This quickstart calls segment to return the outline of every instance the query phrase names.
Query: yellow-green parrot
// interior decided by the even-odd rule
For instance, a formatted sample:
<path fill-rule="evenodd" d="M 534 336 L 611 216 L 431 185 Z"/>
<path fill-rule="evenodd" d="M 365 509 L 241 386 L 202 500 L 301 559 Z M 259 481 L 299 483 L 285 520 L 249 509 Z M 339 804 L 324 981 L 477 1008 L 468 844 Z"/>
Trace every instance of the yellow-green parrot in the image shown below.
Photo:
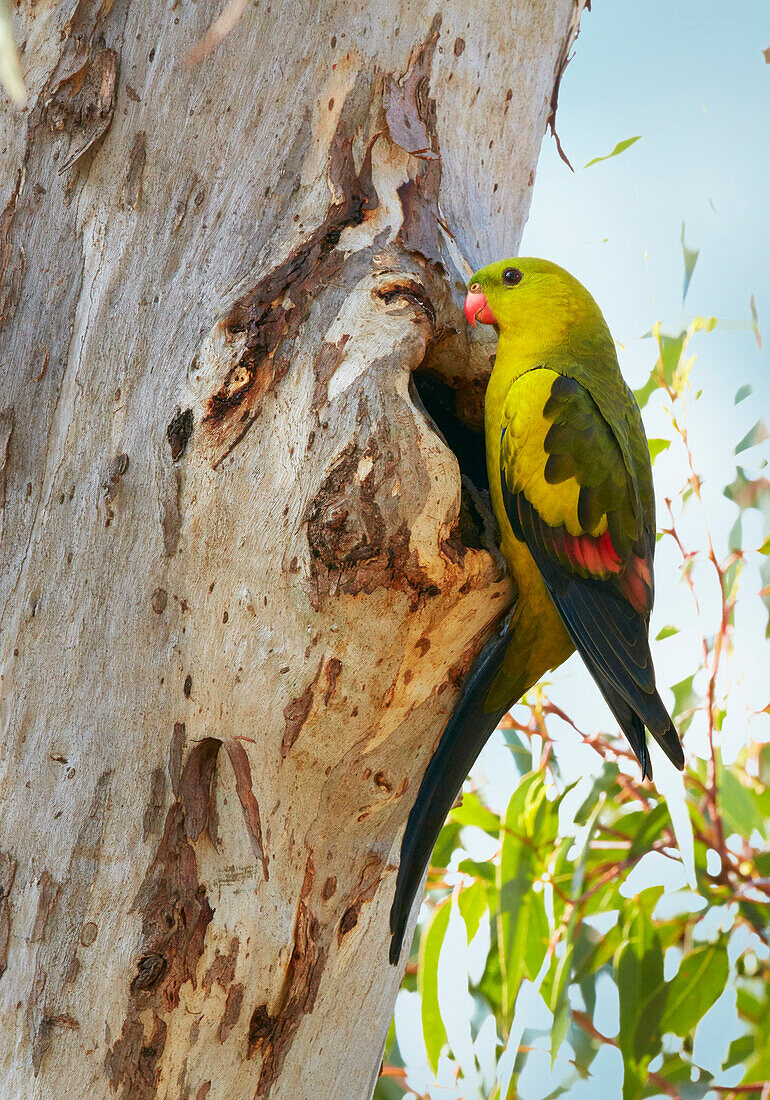
<path fill-rule="evenodd" d="M 497 355 L 485 396 L 486 457 L 492 504 L 500 530 L 502 551 L 516 584 L 519 600 L 477 659 L 426 772 L 406 826 L 391 917 L 390 962 L 397 963 L 413 900 L 440 829 L 476 756 L 505 713 L 530 687 L 577 649 L 638 758 L 645 777 L 653 777 L 644 734 L 647 728 L 677 768 L 684 769 L 684 756 L 676 730 L 657 692 L 648 639 L 654 587 L 655 512 L 650 456 L 639 409 L 620 372 L 613 340 L 595 300 L 573 276 L 552 262 L 533 258 L 514 258 L 490 264 L 473 275 L 464 309 L 469 322 L 495 325 L 498 333 Z"/>

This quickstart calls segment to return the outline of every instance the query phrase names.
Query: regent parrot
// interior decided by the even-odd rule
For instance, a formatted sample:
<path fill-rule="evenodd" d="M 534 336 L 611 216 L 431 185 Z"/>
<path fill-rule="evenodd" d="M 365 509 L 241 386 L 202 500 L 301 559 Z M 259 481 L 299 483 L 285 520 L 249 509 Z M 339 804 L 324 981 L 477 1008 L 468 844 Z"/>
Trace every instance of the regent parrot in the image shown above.
<path fill-rule="evenodd" d="M 498 333 L 497 355 L 485 396 L 486 455 L 492 503 L 501 534 L 501 546 L 520 598 L 475 663 L 426 772 L 406 826 L 392 908 L 390 961 L 396 964 L 414 897 L 441 827 L 474 760 L 507 710 L 548 671 L 560 665 L 577 649 L 638 758 L 644 776 L 652 778 L 645 726 L 678 769 L 684 769 L 683 751 L 672 721 L 657 692 L 647 633 L 653 601 L 655 518 L 651 463 L 639 409 L 620 372 L 613 340 L 595 300 L 575 278 L 554 263 L 534 258 L 514 258 L 490 264 L 473 275 L 464 308 L 468 322 L 494 325 Z"/>

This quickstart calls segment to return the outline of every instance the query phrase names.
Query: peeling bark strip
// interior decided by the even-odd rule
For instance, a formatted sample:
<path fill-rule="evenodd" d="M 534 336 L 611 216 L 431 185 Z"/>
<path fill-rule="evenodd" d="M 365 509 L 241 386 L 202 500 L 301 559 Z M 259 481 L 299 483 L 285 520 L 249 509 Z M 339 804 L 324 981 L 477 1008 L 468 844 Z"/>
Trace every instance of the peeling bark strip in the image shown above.
<path fill-rule="evenodd" d="M 425 41 L 411 54 L 406 72 L 398 80 L 392 76 L 387 79 L 384 97 L 385 115 L 391 137 L 395 143 L 420 161 L 416 172 L 410 168 L 410 178 L 398 187 L 397 192 L 402 205 L 403 219 L 397 239 L 409 252 L 422 256 L 444 271 L 438 217 L 438 203 L 441 180 L 441 163 L 435 99 L 430 96 L 430 73 L 442 21 L 440 14 L 436 13 Z"/>
<path fill-rule="evenodd" d="M 279 265 L 233 306 L 224 323 L 230 336 L 245 334 L 245 347 L 237 363 L 231 367 L 221 387 L 210 399 L 203 422 L 211 437 L 215 453 L 212 465 L 217 466 L 241 440 L 260 414 L 263 399 L 288 369 L 288 360 L 276 359 L 276 352 L 282 341 L 296 335 L 317 292 L 342 264 L 344 258 L 335 250 L 344 229 L 362 224 L 366 214 L 377 208 L 379 200 L 373 188 L 371 158 L 373 139 L 366 151 L 359 172 L 355 169 L 352 140 L 345 132 L 343 115 L 331 147 L 329 166 L 330 183 L 343 198 L 329 207 L 320 226 Z"/>
<path fill-rule="evenodd" d="M 58 169 L 58 175 L 63 174 L 104 137 L 112 122 L 115 109 L 118 68 L 118 56 L 115 50 L 108 49 L 103 38 L 98 38 L 92 53 L 90 46 L 86 47 L 81 39 L 69 39 L 59 67 L 54 73 L 52 93 L 44 99 L 45 121 L 51 131 L 68 131 L 73 136 L 67 156 Z"/>
<path fill-rule="evenodd" d="M 54 881 L 47 869 L 42 872 L 39 882 L 39 892 L 37 909 L 33 927 L 29 936 L 29 943 L 40 942 L 44 937 L 46 925 L 50 914 L 56 904 L 61 888 L 59 884 Z"/>
<path fill-rule="evenodd" d="M 312 1014 L 327 956 L 327 949 L 318 945 L 321 932 L 319 921 L 310 911 L 308 901 L 313 888 L 315 872 L 312 856 L 308 856 L 295 922 L 292 952 L 279 1001 L 272 1013 L 264 1002 L 255 1008 L 250 1021 L 248 1036 L 248 1059 L 259 1053 L 262 1058 L 256 1097 L 266 1096 L 279 1076 L 286 1056 L 304 1015 Z"/>
<path fill-rule="evenodd" d="M 379 856 L 372 854 L 364 865 L 359 881 L 350 904 L 343 913 L 338 926 L 337 942 L 339 946 L 347 934 L 357 925 L 362 907 L 366 903 L 372 900 L 380 884 L 384 867 L 383 861 Z"/>
<path fill-rule="evenodd" d="M 0 852 L 0 979 L 7 968 L 11 921 L 10 902 L 9 897 L 13 884 L 17 865 L 15 860 L 6 852 Z"/>
<path fill-rule="evenodd" d="M 155 1095 L 166 1038 L 166 1025 L 161 1014 L 170 1013 L 178 1006 L 181 986 L 188 980 L 195 984 L 197 967 L 204 950 L 206 930 L 214 914 L 199 878 L 194 844 L 208 824 L 210 812 L 211 784 L 221 741 L 209 737 L 192 748 L 176 788 L 176 799 L 167 813 L 163 836 L 133 906 L 142 914 L 142 948 L 135 975 L 130 985 L 129 1008 L 120 1036 L 107 1054 L 104 1066 L 113 1089 L 122 1088 L 121 1100 L 149 1100 Z M 151 1037 L 146 1038 L 144 1022 L 151 1011 L 155 1022 Z"/>
<path fill-rule="evenodd" d="M 284 723 L 284 733 L 281 743 L 281 758 L 285 759 L 296 741 L 302 728 L 308 717 L 312 706 L 314 695 L 314 690 L 322 669 L 323 661 L 321 661 L 314 677 L 300 696 L 293 698 L 283 709 Z"/>
<path fill-rule="evenodd" d="M 251 768 L 247 754 L 241 742 L 229 737 L 224 743 L 235 774 L 236 782 L 236 791 L 243 811 L 244 819 L 255 857 L 261 862 L 265 881 L 269 878 L 268 868 L 269 860 L 264 848 L 259 807 L 253 792 Z"/>

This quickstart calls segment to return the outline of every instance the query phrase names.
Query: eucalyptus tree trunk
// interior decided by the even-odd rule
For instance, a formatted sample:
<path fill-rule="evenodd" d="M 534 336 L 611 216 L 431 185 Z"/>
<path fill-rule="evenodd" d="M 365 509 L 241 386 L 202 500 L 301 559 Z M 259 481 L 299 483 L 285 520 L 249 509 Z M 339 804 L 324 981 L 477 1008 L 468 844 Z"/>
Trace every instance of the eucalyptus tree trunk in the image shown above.
<path fill-rule="evenodd" d="M 402 970 L 388 966 L 388 917 L 404 820 L 468 666 L 513 594 L 490 537 L 479 430 L 491 345 L 469 341 L 460 306 L 468 270 L 517 249 L 546 122 L 582 7 L 580 0 L 494 0 L 483 6 L 423 0 L 229 3 L 220 23 L 216 0 L 155 5 L 148 0 L 23 4 L 14 19 L 31 106 L 4 112 L 0 189 L 0 691 L 0 1088 L 3 1098 L 352 1098 L 371 1096 Z"/>

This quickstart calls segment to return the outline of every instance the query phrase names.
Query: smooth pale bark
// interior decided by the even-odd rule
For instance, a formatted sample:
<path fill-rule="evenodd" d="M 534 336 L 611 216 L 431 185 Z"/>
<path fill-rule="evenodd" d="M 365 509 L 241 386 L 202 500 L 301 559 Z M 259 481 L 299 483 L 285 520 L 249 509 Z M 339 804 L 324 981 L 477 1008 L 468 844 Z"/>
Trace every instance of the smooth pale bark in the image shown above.
<path fill-rule="evenodd" d="M 14 16 L 31 103 L 27 112 L 4 111 L 0 171 L 0 729 L 0 1092 L 11 1098 L 364 1098 L 370 1095 L 402 971 L 387 964 L 388 922 L 401 832 L 419 781 L 470 662 L 513 593 L 482 529 L 483 508 L 416 397 L 412 371 L 451 378 L 462 419 L 478 429 L 490 344 L 469 343 L 460 305 L 467 270 L 517 249 L 555 83 L 575 34 L 582 4 L 573 0 L 363 4 L 256 0 L 215 52 L 187 67 L 183 61 L 221 12 L 214 0 L 167 4 L 38 0 Z"/>

